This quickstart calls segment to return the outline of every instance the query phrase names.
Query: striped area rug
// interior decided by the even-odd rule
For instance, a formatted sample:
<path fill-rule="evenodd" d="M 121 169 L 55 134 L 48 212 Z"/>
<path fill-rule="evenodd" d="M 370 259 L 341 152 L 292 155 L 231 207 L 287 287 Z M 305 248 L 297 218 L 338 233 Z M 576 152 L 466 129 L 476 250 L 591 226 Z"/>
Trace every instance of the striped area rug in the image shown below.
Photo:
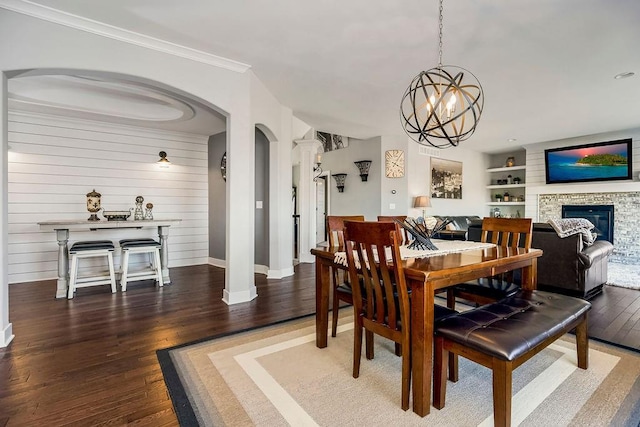
<path fill-rule="evenodd" d="M 353 323 L 350 309 L 345 309 L 337 338 L 329 338 L 328 348 L 318 349 L 315 345 L 315 321 L 313 316 L 159 351 L 158 355 L 166 383 L 182 426 L 348 426 L 352 425 L 381 426 L 395 425 L 412 426 L 493 426 L 492 411 L 491 370 L 460 358 L 460 382 L 448 384 L 446 407 L 439 411 L 432 407 L 430 414 L 423 418 L 400 408 L 401 359 L 395 356 L 393 344 L 376 336 L 375 359 L 369 360 L 363 357 L 359 379 L 352 378 Z M 587 371 L 577 368 L 574 336 L 567 335 L 517 369 L 513 378 L 513 425 L 534 426 L 637 426 L 640 422 L 640 354 L 593 341 L 590 342 L 590 365 Z"/>

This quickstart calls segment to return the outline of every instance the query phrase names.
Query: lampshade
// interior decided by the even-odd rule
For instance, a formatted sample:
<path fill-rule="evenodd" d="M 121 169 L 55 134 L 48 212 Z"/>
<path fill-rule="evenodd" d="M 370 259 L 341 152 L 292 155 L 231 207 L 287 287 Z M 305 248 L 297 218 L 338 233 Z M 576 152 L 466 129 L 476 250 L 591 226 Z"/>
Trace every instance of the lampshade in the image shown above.
<path fill-rule="evenodd" d="M 427 196 L 416 196 L 415 198 L 413 207 L 416 208 L 422 208 L 431 207 L 430 200 L 431 199 Z"/>

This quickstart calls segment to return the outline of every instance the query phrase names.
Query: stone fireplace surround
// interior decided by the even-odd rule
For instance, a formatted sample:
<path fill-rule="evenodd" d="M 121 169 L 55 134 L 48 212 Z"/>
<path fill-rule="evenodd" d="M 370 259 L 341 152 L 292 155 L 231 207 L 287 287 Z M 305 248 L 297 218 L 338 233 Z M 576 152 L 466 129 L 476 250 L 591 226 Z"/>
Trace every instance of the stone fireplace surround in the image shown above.
<path fill-rule="evenodd" d="M 545 222 L 551 219 L 557 219 L 561 218 L 562 205 L 614 205 L 614 253 L 610 259 L 611 261 L 628 264 L 640 264 L 640 191 L 625 191 L 627 192 L 584 193 L 537 194 L 537 202 L 538 222 Z"/>

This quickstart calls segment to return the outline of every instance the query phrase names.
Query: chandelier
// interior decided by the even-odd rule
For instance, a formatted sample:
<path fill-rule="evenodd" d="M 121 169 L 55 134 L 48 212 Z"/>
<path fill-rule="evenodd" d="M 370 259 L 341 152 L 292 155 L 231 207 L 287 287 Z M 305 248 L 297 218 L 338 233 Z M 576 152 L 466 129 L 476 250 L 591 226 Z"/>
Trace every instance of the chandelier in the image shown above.
<path fill-rule="evenodd" d="M 437 148 L 446 148 L 457 145 L 471 136 L 475 130 L 482 114 L 484 99 L 482 87 L 476 77 L 469 71 L 459 67 L 442 65 L 443 0 L 439 1 L 439 61 L 437 67 L 419 73 L 413 80 L 405 92 L 401 102 L 400 113 L 404 130 L 413 140 L 423 145 L 430 145 Z"/>

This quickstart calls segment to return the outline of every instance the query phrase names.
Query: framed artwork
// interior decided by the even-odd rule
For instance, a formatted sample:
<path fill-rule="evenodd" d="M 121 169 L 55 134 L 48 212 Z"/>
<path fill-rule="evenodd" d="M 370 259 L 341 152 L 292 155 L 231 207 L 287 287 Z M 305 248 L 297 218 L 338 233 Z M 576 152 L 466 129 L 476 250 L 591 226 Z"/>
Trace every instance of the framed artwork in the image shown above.
<path fill-rule="evenodd" d="M 457 199 L 462 199 L 462 162 L 441 159 L 432 157 L 431 160 L 431 198 Z"/>
<path fill-rule="evenodd" d="M 322 142 L 324 152 L 336 150 L 348 147 L 348 138 L 342 135 L 332 134 L 324 132 L 316 131 L 316 139 Z"/>

